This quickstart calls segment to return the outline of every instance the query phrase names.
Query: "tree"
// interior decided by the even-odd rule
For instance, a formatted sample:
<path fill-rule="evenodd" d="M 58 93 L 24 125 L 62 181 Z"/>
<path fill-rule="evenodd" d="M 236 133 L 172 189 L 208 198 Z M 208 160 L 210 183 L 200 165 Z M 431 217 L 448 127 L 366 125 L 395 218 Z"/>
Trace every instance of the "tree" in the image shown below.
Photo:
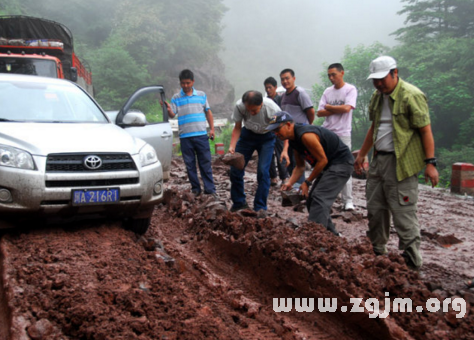
<path fill-rule="evenodd" d="M 406 23 L 411 24 L 395 32 L 402 44 L 394 49 L 393 53 L 399 64 L 404 66 L 400 75 L 421 89 L 428 96 L 434 134 L 437 145 L 448 148 L 460 142 L 459 137 L 460 126 L 471 117 L 474 100 L 474 85 L 471 80 L 474 76 L 474 0 L 401 0 L 408 3 L 400 13 L 407 15 Z"/>
<path fill-rule="evenodd" d="M 398 62 L 401 77 L 420 88 L 427 96 L 430 109 L 430 117 L 439 161 L 438 166 L 442 185 L 449 184 L 452 162 L 474 162 L 474 140 L 472 136 L 472 129 L 474 125 L 474 85 L 472 81 L 474 74 L 474 0 L 401 0 L 407 4 L 399 14 L 407 14 L 406 26 L 394 32 L 402 44 L 398 46 L 391 52 Z"/>
<path fill-rule="evenodd" d="M 171 75 L 176 80 L 177 71 L 183 68 L 197 68 L 204 63 L 214 59 L 221 47 L 221 21 L 226 9 L 221 0 L 181 0 L 177 1 L 155 0 L 40 0 L 21 0 L 21 8 L 19 0 L 0 0 L 0 12 L 8 4 L 8 14 L 14 14 L 13 9 L 25 15 L 30 15 L 64 23 L 73 32 L 75 49 L 82 61 L 91 64 L 97 100 L 105 107 L 116 109 L 137 86 L 153 82 L 161 82 Z"/>
<path fill-rule="evenodd" d="M 408 43 L 413 42 L 417 42 L 428 39 L 436 39 L 446 37 L 472 37 L 474 33 L 474 18 L 472 15 L 474 12 L 474 0 L 401 0 L 408 4 L 397 14 L 406 14 L 407 18 L 405 22 L 406 26 L 393 33 L 403 42 Z"/>
<path fill-rule="evenodd" d="M 121 108 L 127 98 L 136 89 L 150 83 L 149 76 L 145 65 L 139 65 L 124 48 L 122 48 L 115 40 L 111 39 L 105 43 L 103 47 L 97 50 L 90 56 L 92 61 L 92 66 L 94 70 L 94 86 L 97 91 L 95 96 L 97 101 L 102 105 L 105 110 L 117 110 Z"/>
<path fill-rule="evenodd" d="M 221 28 L 220 22 L 225 11 L 225 8 L 220 0 L 183 0 L 174 2 L 142 0 L 135 1 L 124 0 L 119 7 L 118 13 L 127 13 L 127 16 L 117 17 L 116 27 L 112 33 L 139 63 L 148 65 L 152 75 L 159 76 L 172 70 L 177 71 L 184 66 L 188 67 L 200 65 L 211 57 L 217 54 L 221 47 L 221 40 L 220 36 Z"/>
<path fill-rule="evenodd" d="M 19 0 L 0 0 L 0 15 L 18 15 L 22 14 L 22 8 L 20 4 Z"/>

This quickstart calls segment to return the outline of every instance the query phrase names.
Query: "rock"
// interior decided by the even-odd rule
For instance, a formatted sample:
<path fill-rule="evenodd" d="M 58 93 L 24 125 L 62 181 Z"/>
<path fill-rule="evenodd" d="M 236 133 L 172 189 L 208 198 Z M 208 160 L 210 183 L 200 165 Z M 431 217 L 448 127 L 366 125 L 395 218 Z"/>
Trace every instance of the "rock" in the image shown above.
<path fill-rule="evenodd" d="M 299 204 L 301 202 L 302 196 L 296 191 L 290 190 L 292 191 L 283 191 L 281 192 L 282 200 L 282 206 L 295 206 Z"/>
<path fill-rule="evenodd" d="M 442 284 L 438 282 L 434 281 L 432 282 L 427 282 L 426 285 L 428 289 L 432 292 L 438 290 L 442 290 Z"/>
<path fill-rule="evenodd" d="M 245 166 L 245 159 L 243 154 L 236 152 L 232 154 L 230 153 L 225 154 L 221 159 L 227 165 L 233 166 L 239 170 L 243 170 Z"/>
<path fill-rule="evenodd" d="M 53 331 L 53 327 L 51 323 L 46 319 L 40 319 L 40 320 L 33 324 L 32 326 L 28 327 L 27 331 L 29 336 L 34 340 L 39 340 L 48 339 L 48 337 Z"/>

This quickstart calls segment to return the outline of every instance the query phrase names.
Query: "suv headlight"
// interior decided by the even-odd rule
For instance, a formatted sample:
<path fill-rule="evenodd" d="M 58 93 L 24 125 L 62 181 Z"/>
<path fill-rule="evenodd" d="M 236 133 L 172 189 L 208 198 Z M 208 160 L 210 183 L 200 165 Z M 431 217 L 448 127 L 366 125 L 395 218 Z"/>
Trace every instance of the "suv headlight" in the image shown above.
<path fill-rule="evenodd" d="M 140 154 L 140 159 L 141 167 L 144 167 L 157 162 L 158 158 L 154 149 L 151 145 L 147 144 L 140 150 L 139 156 Z"/>
<path fill-rule="evenodd" d="M 23 150 L 16 148 L 4 145 L 0 145 L 0 166 L 5 166 L 10 167 L 30 170 L 34 170 L 35 168 L 34 162 L 31 154 Z"/>

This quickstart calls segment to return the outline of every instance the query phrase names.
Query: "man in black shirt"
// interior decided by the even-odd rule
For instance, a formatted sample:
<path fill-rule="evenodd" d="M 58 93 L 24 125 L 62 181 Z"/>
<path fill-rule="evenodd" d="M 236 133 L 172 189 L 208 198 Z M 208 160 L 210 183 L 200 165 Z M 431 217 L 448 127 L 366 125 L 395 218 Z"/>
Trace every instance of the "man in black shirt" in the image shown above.
<path fill-rule="evenodd" d="M 309 215 L 308 220 L 321 224 L 334 234 L 340 236 L 335 227 L 330 215 L 332 206 L 337 196 L 351 175 L 353 170 L 354 159 L 349 149 L 335 133 L 319 126 L 295 124 L 289 112 L 281 111 L 274 116 L 266 130 L 274 132 L 280 140 L 289 140 L 290 145 L 295 151 L 296 167 L 287 183 L 282 186 L 282 190 L 291 190 L 293 186 L 305 171 L 305 160 L 313 167 L 312 172 L 300 187 L 300 191 L 307 200 Z"/>

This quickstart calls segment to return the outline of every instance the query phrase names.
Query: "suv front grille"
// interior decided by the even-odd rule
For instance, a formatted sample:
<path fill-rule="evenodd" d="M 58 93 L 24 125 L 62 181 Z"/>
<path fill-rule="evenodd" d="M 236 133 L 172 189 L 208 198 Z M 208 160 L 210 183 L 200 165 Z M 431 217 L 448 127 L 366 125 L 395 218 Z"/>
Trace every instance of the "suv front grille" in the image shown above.
<path fill-rule="evenodd" d="M 79 154 L 52 154 L 48 155 L 46 165 L 46 172 L 98 172 L 119 171 L 136 170 L 136 166 L 131 156 L 127 153 L 81 153 Z M 87 169 L 85 159 L 90 156 L 97 156 L 101 161 L 101 165 L 95 169 L 88 168 Z"/>
<path fill-rule="evenodd" d="M 126 185 L 135 184 L 139 184 L 139 178 L 124 178 L 122 179 L 117 179 L 95 180 L 74 180 L 52 181 L 46 181 L 45 185 L 49 188 L 74 187 L 86 187 L 109 186 Z"/>

